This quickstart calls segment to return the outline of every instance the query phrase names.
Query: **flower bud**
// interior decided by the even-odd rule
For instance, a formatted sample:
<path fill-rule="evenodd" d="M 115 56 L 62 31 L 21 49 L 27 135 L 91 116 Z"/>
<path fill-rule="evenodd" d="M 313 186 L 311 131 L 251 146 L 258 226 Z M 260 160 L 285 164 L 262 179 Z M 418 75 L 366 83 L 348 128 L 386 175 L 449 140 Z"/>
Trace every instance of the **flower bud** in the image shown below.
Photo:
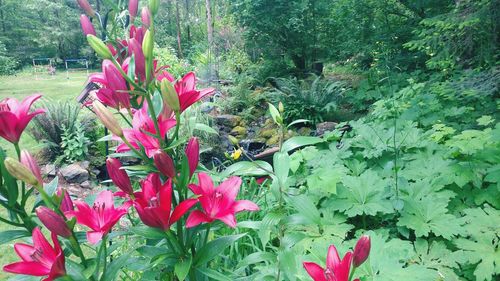
<path fill-rule="evenodd" d="M 180 109 L 180 104 L 179 97 L 175 89 L 172 84 L 167 80 L 169 79 L 163 79 L 160 83 L 161 93 L 164 101 L 170 109 L 171 109 L 177 113 Z"/>
<path fill-rule="evenodd" d="M 77 0 L 78 3 L 80 7 L 84 10 L 87 15 L 91 17 L 95 16 L 95 12 L 87 0 Z"/>
<path fill-rule="evenodd" d="M 366 235 L 363 235 L 358 241 L 355 247 L 353 257 L 353 263 L 354 267 L 358 267 L 367 260 L 368 257 L 370 252 L 371 244 L 370 237 Z"/>
<path fill-rule="evenodd" d="M 197 138 L 196 137 L 192 137 L 189 141 L 186 147 L 185 151 L 188 161 L 189 168 L 190 172 L 190 178 L 194 173 L 198 165 L 199 159 L 199 143 Z"/>
<path fill-rule="evenodd" d="M 88 35 L 87 36 L 87 40 L 89 44 L 100 57 L 104 59 L 112 59 L 112 54 L 108 47 L 104 44 L 105 43 L 94 35 L 90 34 Z"/>
<path fill-rule="evenodd" d="M 142 44 L 142 48 L 144 55 L 147 60 L 152 59 L 153 56 L 154 40 L 152 32 L 149 30 L 147 30 L 144 36 L 144 38 Z"/>
<path fill-rule="evenodd" d="M 13 177 L 26 183 L 33 186 L 40 186 L 38 180 L 32 172 L 20 162 L 10 157 L 7 157 L 4 161 L 5 166 L 7 170 Z"/>
<path fill-rule="evenodd" d="M 133 194 L 133 189 L 128 175 L 124 169 L 122 169 L 122 165 L 118 159 L 111 158 L 106 159 L 106 165 L 108 173 L 110 177 L 114 184 L 124 192 L 129 195 Z"/>
<path fill-rule="evenodd" d="M 229 135 L 228 134 L 228 139 L 231 143 L 234 146 L 238 146 L 239 144 L 239 142 L 237 138 L 233 136 Z"/>
<path fill-rule="evenodd" d="M 170 178 L 174 178 L 176 174 L 176 173 L 173 161 L 171 157 L 165 152 L 161 150 L 158 150 L 153 156 L 154 163 L 157 169 L 164 175 Z"/>
<path fill-rule="evenodd" d="M 49 208 L 44 206 L 36 208 L 36 213 L 38 217 L 43 224 L 48 229 L 53 233 L 60 236 L 68 238 L 72 235 L 72 233 L 67 224 L 65 219 Z"/>
<path fill-rule="evenodd" d="M 151 23 L 151 15 L 150 11 L 147 7 L 143 7 L 143 9 L 141 11 L 141 20 L 144 27 L 148 29 L 150 27 Z"/>
<path fill-rule="evenodd" d="M 149 8 L 151 12 L 153 15 L 157 14 L 158 10 L 159 10 L 160 0 L 150 0 L 149 3 Z"/>
<path fill-rule="evenodd" d="M 28 151 L 24 150 L 21 153 L 21 163 L 31 171 L 36 178 L 40 186 L 43 186 L 43 182 L 41 174 L 41 171 L 36 160 L 35 159 Z"/>
<path fill-rule="evenodd" d="M 100 102 L 96 100 L 96 101 L 93 102 L 93 106 L 94 112 L 98 117 L 106 128 L 107 128 L 115 135 L 119 137 L 124 137 L 123 132 L 118 122 L 114 117 L 112 113 Z"/>
<path fill-rule="evenodd" d="M 64 192 L 60 187 L 57 192 L 57 194 L 59 197 L 63 195 L 63 191 L 64 193 L 64 196 L 61 201 L 60 208 L 60 209 L 63 213 L 74 210 L 74 207 L 73 202 L 69 193 L 67 190 L 64 190 Z"/>
<path fill-rule="evenodd" d="M 282 113 L 284 112 L 284 106 L 282 102 L 279 102 L 278 107 L 279 112 Z"/>
<path fill-rule="evenodd" d="M 138 8 L 138 0 L 129 0 L 129 4 L 128 7 L 130 18 L 131 16 L 130 22 L 133 22 L 136 16 L 137 16 Z"/>
<path fill-rule="evenodd" d="M 83 32 L 85 36 L 90 34 L 95 36 L 96 34 L 94 27 L 88 17 L 82 14 L 80 18 L 80 21 Z"/>

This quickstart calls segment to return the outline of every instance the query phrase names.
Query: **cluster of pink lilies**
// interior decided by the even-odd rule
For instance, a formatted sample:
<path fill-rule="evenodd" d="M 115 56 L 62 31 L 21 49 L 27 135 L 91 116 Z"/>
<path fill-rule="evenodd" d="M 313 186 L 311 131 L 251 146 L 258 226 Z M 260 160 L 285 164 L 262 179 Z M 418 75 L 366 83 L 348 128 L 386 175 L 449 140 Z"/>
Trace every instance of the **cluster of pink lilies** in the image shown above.
<path fill-rule="evenodd" d="M 50 281 L 66 275 L 64 252 L 58 239 L 63 238 L 75 243 L 76 253 L 85 261 L 75 235 L 75 225 L 87 227 L 86 237 L 89 244 L 96 244 L 105 239 L 117 222 L 133 208 L 142 222 L 147 226 L 168 232 L 173 224 L 180 223 L 185 228 L 192 228 L 201 224 L 209 224 L 219 220 L 233 229 L 237 225 L 235 214 L 242 211 L 256 211 L 260 209 L 254 202 L 236 199 L 242 182 L 239 177 L 232 177 L 215 186 L 210 176 L 201 172 L 197 174 L 197 183 L 190 183 L 197 169 L 199 160 L 199 143 L 197 138 L 192 137 L 182 149 L 171 148 L 179 145 L 179 120 L 182 112 L 201 99 L 214 92 L 213 88 L 197 90 L 195 73 L 189 73 L 176 81 L 164 65 L 159 67 L 152 55 L 153 25 L 152 17 L 156 12 L 155 4 L 143 8 L 141 15 L 142 27 L 131 25 L 128 39 L 110 42 L 106 45 L 96 37 L 94 26 L 87 16 L 95 17 L 96 13 L 86 0 L 77 0 L 87 15 L 80 16 L 82 28 L 97 54 L 104 58 L 101 72 L 90 76 L 91 81 L 99 84 L 101 88 L 97 91 L 93 109 L 104 125 L 109 128 L 118 143 L 116 153 L 130 152 L 150 165 L 150 173 L 138 183 L 140 188 L 135 191 L 130 176 L 117 158 L 107 158 L 106 165 L 110 178 L 119 191 L 114 192 L 107 190 L 99 192 L 92 206 L 81 200 L 73 201 L 67 192 L 60 190 L 52 197 L 45 193 L 40 169 L 34 157 L 24 149 L 18 159 L 6 158 L 5 165 L 10 174 L 38 191 L 46 204 L 36 209 L 36 214 L 41 222 L 51 233 L 52 246 L 37 226 L 32 231 L 33 245 L 16 243 L 14 249 L 22 261 L 4 266 L 4 270 L 11 273 L 44 276 Z M 370 239 L 364 235 L 358 242 L 353 253 L 348 252 L 342 261 L 333 245 L 329 248 L 325 269 L 314 263 L 304 262 L 304 267 L 315 281 L 349 281 L 355 268 L 367 259 L 370 248 Z M 33 95 L 21 101 L 9 98 L 0 102 L 0 136 L 18 147 L 19 140 L 28 123 L 37 115 L 44 113 L 43 109 L 30 110 L 31 106 L 42 95 Z M 156 112 L 151 102 L 152 92 L 161 92 L 163 104 L 160 112 Z M 131 119 L 129 128 L 121 128 L 110 108 L 123 116 L 128 115 Z M 129 0 L 129 13 L 132 23 L 137 14 L 139 1 Z M 122 203 L 115 207 L 115 199 Z M 174 127 L 176 132 L 169 133 Z"/>

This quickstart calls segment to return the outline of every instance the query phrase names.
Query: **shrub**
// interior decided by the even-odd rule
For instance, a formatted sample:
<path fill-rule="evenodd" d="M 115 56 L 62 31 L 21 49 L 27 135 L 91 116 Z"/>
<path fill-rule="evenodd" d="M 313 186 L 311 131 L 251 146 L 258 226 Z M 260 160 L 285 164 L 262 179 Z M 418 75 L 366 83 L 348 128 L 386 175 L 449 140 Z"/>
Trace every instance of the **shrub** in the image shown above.
<path fill-rule="evenodd" d="M 75 132 L 79 130 L 84 133 L 93 131 L 95 126 L 95 120 L 87 116 L 83 116 L 79 118 L 81 110 L 80 106 L 76 104 L 67 101 L 63 102 L 46 101 L 43 105 L 46 110 L 46 114 L 40 115 L 33 119 L 33 125 L 31 126 L 29 131 L 33 138 L 44 145 L 44 154 L 47 160 L 55 160 L 57 157 L 65 154 L 62 145 L 65 132 Z M 71 138 L 68 134 L 66 137 Z M 66 143 L 70 140 L 66 139 Z"/>
<path fill-rule="evenodd" d="M 289 79 L 285 78 L 280 78 L 274 79 L 276 85 L 276 89 L 282 94 L 282 100 L 286 109 L 284 115 L 287 122 L 303 118 L 307 119 L 314 124 L 325 121 L 332 112 L 336 110 L 339 102 L 345 89 L 344 83 L 331 81 L 315 76 L 311 83 L 309 80 L 298 80 L 294 78 Z"/>

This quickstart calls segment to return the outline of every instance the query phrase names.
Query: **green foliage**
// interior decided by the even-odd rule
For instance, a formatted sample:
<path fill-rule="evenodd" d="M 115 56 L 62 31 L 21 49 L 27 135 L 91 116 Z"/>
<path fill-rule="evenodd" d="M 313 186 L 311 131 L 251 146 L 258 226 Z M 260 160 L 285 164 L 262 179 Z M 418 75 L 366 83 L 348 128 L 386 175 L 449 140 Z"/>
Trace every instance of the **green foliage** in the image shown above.
<path fill-rule="evenodd" d="M 288 123 L 301 118 L 305 118 L 314 124 L 325 121 L 335 111 L 345 89 L 343 83 L 330 81 L 319 77 L 313 77 L 312 81 L 304 80 L 298 80 L 295 78 L 288 79 L 284 78 L 278 78 L 274 80 L 276 84 L 276 88 L 281 94 L 283 103 L 286 109 L 284 113 L 285 119 Z"/>
<path fill-rule="evenodd" d="M 62 125 L 63 133 L 61 137 L 61 141 L 60 146 L 63 151 L 63 155 L 61 155 L 62 160 L 69 163 L 84 160 L 88 156 L 89 150 L 90 140 L 85 135 L 84 127 L 77 121 L 74 128 L 71 130 L 67 129 L 64 124 Z"/>
<path fill-rule="evenodd" d="M 84 143 L 88 142 L 87 138 L 84 134 L 88 133 L 92 140 L 97 140 L 97 135 L 92 136 L 95 132 L 96 125 L 94 119 L 87 116 L 80 117 L 81 107 L 73 102 L 53 102 L 45 101 L 42 106 L 47 110 L 44 114 L 39 115 L 33 119 L 33 124 L 30 126 L 29 131 L 33 138 L 44 145 L 44 150 L 47 160 L 55 160 L 58 156 L 69 157 L 72 159 L 79 158 L 83 158 L 82 154 L 85 154 Z"/>

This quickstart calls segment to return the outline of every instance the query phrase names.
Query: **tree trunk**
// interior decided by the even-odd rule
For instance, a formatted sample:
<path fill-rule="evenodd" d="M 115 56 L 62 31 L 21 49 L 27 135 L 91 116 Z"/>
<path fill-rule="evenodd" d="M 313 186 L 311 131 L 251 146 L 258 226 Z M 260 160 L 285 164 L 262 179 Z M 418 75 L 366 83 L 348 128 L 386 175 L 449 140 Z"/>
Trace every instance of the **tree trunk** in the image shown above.
<path fill-rule="evenodd" d="M 2 29 L 3 33 L 6 33 L 6 29 L 5 20 L 3 9 L 3 0 L 0 0 L 0 19 L 2 22 Z"/>
<path fill-rule="evenodd" d="M 175 0 L 176 16 L 177 37 L 178 49 L 178 54 L 180 58 L 183 58 L 182 52 L 181 41 L 181 30 L 180 25 L 179 6 L 179 1 L 181 0 Z"/>
<path fill-rule="evenodd" d="M 190 21 L 190 11 L 189 0 L 185 0 L 185 20 L 186 24 L 187 40 L 189 44 L 191 42 L 191 38 Z"/>
<path fill-rule="evenodd" d="M 212 46 L 213 42 L 213 26 L 211 10 L 211 4 L 210 0 L 205 0 L 206 11 L 207 19 L 207 28 L 208 40 L 209 48 Z"/>

